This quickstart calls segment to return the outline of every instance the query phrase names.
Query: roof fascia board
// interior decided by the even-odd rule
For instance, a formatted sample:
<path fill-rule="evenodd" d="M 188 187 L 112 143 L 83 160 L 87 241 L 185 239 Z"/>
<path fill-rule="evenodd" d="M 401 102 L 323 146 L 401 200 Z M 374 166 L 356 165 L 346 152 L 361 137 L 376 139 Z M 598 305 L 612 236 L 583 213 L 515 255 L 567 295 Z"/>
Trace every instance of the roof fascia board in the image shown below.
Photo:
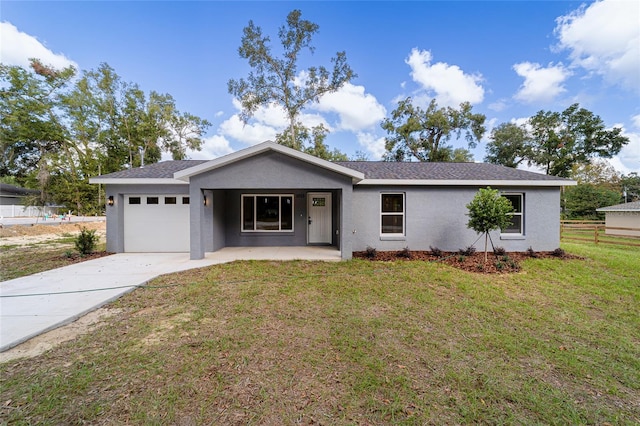
<path fill-rule="evenodd" d="M 171 178 L 107 178 L 93 177 L 95 178 L 90 178 L 89 183 L 92 184 L 149 184 L 158 185 L 162 184 L 177 185 L 185 185 L 189 183 Z"/>
<path fill-rule="evenodd" d="M 640 209 L 613 209 L 606 207 L 604 208 L 600 208 L 596 209 L 596 211 L 601 212 L 636 212 L 636 213 L 640 212 Z"/>
<path fill-rule="evenodd" d="M 388 186 L 392 185 L 401 186 L 527 186 L 548 187 L 571 186 L 577 185 L 576 181 L 570 180 L 566 181 L 548 180 L 480 180 L 436 179 L 427 180 L 421 179 L 364 179 L 356 184 L 359 185 L 371 185 Z"/>
<path fill-rule="evenodd" d="M 340 174 L 346 175 L 352 178 L 353 182 L 356 183 L 364 179 L 364 174 L 349 168 L 335 164 L 319 158 L 285 146 L 272 142 L 268 141 L 227 155 L 187 169 L 174 173 L 174 178 L 188 182 L 190 177 L 204 172 L 210 171 L 271 150 L 300 160 Z"/>

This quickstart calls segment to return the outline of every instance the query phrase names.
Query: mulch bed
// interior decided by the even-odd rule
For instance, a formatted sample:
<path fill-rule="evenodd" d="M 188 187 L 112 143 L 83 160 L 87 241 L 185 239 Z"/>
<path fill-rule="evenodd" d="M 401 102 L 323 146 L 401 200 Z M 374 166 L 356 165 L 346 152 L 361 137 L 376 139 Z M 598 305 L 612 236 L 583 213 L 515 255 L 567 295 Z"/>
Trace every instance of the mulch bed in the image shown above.
<path fill-rule="evenodd" d="M 78 263 L 99 258 L 114 254 L 109 252 L 103 251 L 93 252 L 93 253 L 82 256 L 77 252 L 73 252 L 69 255 L 63 255 L 63 258 L 70 264 Z"/>
<path fill-rule="evenodd" d="M 436 254 L 430 251 L 415 251 L 402 250 L 398 251 L 377 251 L 373 252 L 363 251 L 352 252 L 354 258 L 376 261 L 418 261 L 439 262 L 470 272 L 488 274 L 520 272 L 522 260 L 533 258 L 578 259 L 579 257 L 560 250 L 549 252 L 512 252 L 501 254 L 488 253 L 487 262 L 484 262 L 484 252 L 479 252 L 463 254 L 459 252 L 443 252 Z"/>

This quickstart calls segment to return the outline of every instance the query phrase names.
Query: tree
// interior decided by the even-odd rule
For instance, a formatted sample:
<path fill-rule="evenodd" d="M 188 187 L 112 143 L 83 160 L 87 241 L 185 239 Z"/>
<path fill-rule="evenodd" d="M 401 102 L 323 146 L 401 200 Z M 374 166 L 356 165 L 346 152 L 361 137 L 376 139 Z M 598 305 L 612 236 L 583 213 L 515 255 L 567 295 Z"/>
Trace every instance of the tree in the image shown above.
<path fill-rule="evenodd" d="M 474 148 L 485 132 L 484 122 L 486 117 L 481 114 L 474 114 L 470 103 L 461 103 L 459 110 L 449 107 L 438 108 L 436 101 L 432 100 L 426 110 L 414 105 L 412 99 L 408 97 L 398 103 L 398 107 L 391 113 L 391 117 L 383 120 L 381 126 L 390 135 L 385 138 L 385 150 L 384 159 L 388 161 L 407 161 L 414 158 L 420 161 L 450 161 L 453 157 L 453 148 L 445 144 L 454 136 L 459 139 L 463 134 L 470 148 Z"/>
<path fill-rule="evenodd" d="M 574 186 L 565 188 L 562 201 L 562 205 L 566 218 L 571 219 L 580 219 L 587 220 L 591 219 L 600 220 L 604 219 L 604 214 L 596 211 L 599 208 L 617 204 L 621 202 L 621 196 L 619 192 L 596 186 L 592 184 L 581 184 Z"/>
<path fill-rule="evenodd" d="M 452 149 L 452 147 L 448 147 L 443 149 L 443 157 L 445 162 L 473 162 L 474 160 L 473 154 L 468 149 L 462 148 L 458 148 Z"/>
<path fill-rule="evenodd" d="M 246 79 L 230 79 L 228 83 L 228 92 L 241 101 L 242 109 L 240 117 L 246 124 L 259 107 L 276 104 L 284 109 L 289 123 L 288 130 L 290 134 L 290 146 L 297 147 L 298 138 L 296 135 L 298 120 L 301 111 L 310 103 L 317 102 L 322 95 L 336 91 L 357 76 L 347 63 L 345 51 L 339 52 L 331 60 L 333 67 L 331 71 L 323 66 L 310 67 L 303 71 L 298 71 L 298 63 L 303 50 L 307 48 L 312 55 L 315 49 L 311 44 L 312 36 L 318 32 L 320 26 L 307 20 L 301 19 L 301 10 L 293 10 L 288 14 L 285 25 L 279 28 L 278 34 L 283 50 L 282 56 L 278 57 L 271 51 L 270 38 L 262 35 L 262 30 L 252 21 L 244 28 L 239 51 L 240 58 L 247 59 L 252 69 Z"/>
<path fill-rule="evenodd" d="M 51 180 L 51 167 L 54 157 L 63 150 L 68 142 L 67 131 L 60 114 L 61 94 L 76 72 L 72 66 L 59 71 L 43 64 L 38 59 L 32 59 L 30 63 L 31 71 L 15 66 L 0 65 L 0 138 L 2 149 L 2 158 L 0 166 L 0 173 L 14 175 L 24 182 L 31 181 L 32 187 L 40 189 L 40 196 L 31 200 L 32 205 L 43 206 L 48 200 L 47 188 Z"/>
<path fill-rule="evenodd" d="M 620 186 L 622 187 L 624 198 L 624 202 L 631 202 L 640 200 L 640 176 L 637 172 L 632 172 L 627 175 L 622 175 L 620 179 Z"/>
<path fill-rule="evenodd" d="M 512 123 L 503 123 L 492 130 L 490 137 L 490 141 L 487 146 L 487 154 L 485 158 L 486 162 L 505 166 L 515 168 L 528 158 L 528 153 L 530 142 L 530 137 L 525 127 Z"/>
<path fill-rule="evenodd" d="M 2 157 L 0 167 L 0 174 L 10 174 L 23 178 L 29 173 L 39 169 L 43 170 L 47 168 L 46 160 L 48 155 L 57 151 L 64 142 L 66 137 L 63 121 L 59 115 L 60 93 L 75 74 L 75 70 L 71 67 L 58 71 L 44 65 L 36 59 L 31 59 L 31 71 L 20 67 L 0 64 L 0 141 L 2 149 Z"/>
<path fill-rule="evenodd" d="M 321 124 L 310 129 L 297 122 L 295 132 L 296 140 L 295 144 L 291 145 L 291 133 L 288 129 L 276 135 L 276 142 L 283 145 L 302 151 L 306 153 L 329 161 L 348 161 L 348 156 L 336 149 L 330 150 L 323 141 L 329 131 Z"/>
<path fill-rule="evenodd" d="M 578 182 L 578 184 L 593 184 L 593 185 L 615 191 L 620 191 L 620 175 L 613 166 L 603 159 L 593 159 L 587 163 L 575 164 L 571 169 L 570 177 Z"/>
<path fill-rule="evenodd" d="M 124 83 L 111 67 L 103 63 L 96 71 L 86 71 L 77 77 L 74 68 L 57 70 L 34 59 L 29 70 L 16 66 L 0 65 L 0 176 L 12 175 L 19 184 L 41 189 L 40 199 L 32 201 L 38 205 L 52 201 L 83 213 L 100 212 L 102 205 L 95 187 L 89 184 L 89 178 L 100 173 L 107 173 L 139 165 L 138 148 L 143 146 L 147 163 L 159 161 L 163 151 L 171 153 L 174 159 L 184 159 L 187 149 L 200 149 L 203 134 L 209 122 L 193 115 L 179 112 L 171 95 L 152 92 L 147 96 L 136 84 Z"/>
<path fill-rule="evenodd" d="M 484 262 L 487 262 L 487 248 L 489 232 L 497 229 L 506 228 L 511 222 L 511 218 L 510 214 L 514 209 L 510 201 L 500 195 L 499 191 L 489 188 L 480 188 L 473 200 L 467 206 L 469 219 L 467 227 L 474 230 L 479 234 L 485 234 Z"/>
<path fill-rule="evenodd" d="M 526 160 L 528 165 L 534 165 L 544 170 L 546 174 L 555 176 L 568 177 L 576 164 L 587 164 L 593 157 L 610 158 L 617 154 L 629 141 L 628 137 L 623 136 L 621 128 L 606 129 L 604 123 L 600 117 L 574 103 L 563 112 L 541 111 L 529 119 L 525 138 L 516 137 L 502 138 L 490 142 L 487 147 L 489 161 L 494 160 L 499 164 L 510 165 L 519 157 L 519 162 Z"/>

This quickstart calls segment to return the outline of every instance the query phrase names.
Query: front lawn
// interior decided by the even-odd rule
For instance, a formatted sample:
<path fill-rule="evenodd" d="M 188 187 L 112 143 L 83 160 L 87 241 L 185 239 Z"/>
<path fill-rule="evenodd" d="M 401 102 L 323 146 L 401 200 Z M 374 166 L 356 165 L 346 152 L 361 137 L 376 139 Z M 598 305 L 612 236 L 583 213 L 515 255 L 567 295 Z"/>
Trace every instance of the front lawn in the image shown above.
<path fill-rule="evenodd" d="M 497 275 L 470 274 L 439 263 L 354 261 L 337 263 L 307 262 L 237 262 L 162 277 L 113 303 L 122 313 L 106 320 L 105 325 L 34 359 L 13 361 L 0 365 L 0 421 L 16 424 L 125 424 L 471 424 L 638 424 L 640 420 L 640 252 L 637 248 L 567 244 L 562 247 L 584 260 L 530 259 L 523 262 L 520 273 Z"/>

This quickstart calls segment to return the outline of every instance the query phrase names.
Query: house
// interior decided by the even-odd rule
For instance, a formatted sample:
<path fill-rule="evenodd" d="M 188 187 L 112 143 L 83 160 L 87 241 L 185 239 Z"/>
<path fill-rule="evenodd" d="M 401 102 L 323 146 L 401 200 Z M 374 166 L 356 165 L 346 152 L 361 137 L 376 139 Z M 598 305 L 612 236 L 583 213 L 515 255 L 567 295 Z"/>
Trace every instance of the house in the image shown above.
<path fill-rule="evenodd" d="M 640 201 L 636 201 L 600 208 L 599 207 L 596 211 L 605 213 L 605 234 L 612 235 L 633 236 L 640 237 Z M 634 229 L 610 229 L 612 228 L 636 228 Z"/>
<path fill-rule="evenodd" d="M 41 213 L 39 208 L 33 207 L 25 206 L 27 197 L 39 194 L 39 191 L 20 187 L 15 185 L 8 184 L 0 182 L 0 217 L 38 216 Z"/>
<path fill-rule="evenodd" d="M 559 246 L 560 187 L 576 183 L 570 180 L 491 164 L 461 163 L 329 162 L 272 142 L 265 142 L 210 161 L 190 160 L 163 162 L 92 178 L 89 182 L 106 185 L 107 205 L 107 250 L 113 252 L 189 252 L 192 259 L 202 259 L 206 253 L 233 246 L 291 246 L 328 245 L 340 250 L 342 259 L 351 259 L 352 252 L 364 250 L 369 246 L 381 251 L 408 248 L 412 250 L 429 250 L 430 245 L 449 252 L 470 246 L 479 236 L 467 227 L 467 205 L 481 188 L 489 186 L 500 190 L 515 206 L 512 224 L 506 229 L 492 233 L 493 242 L 509 251 L 524 251 L 529 247 L 539 251 L 553 250 Z"/>

